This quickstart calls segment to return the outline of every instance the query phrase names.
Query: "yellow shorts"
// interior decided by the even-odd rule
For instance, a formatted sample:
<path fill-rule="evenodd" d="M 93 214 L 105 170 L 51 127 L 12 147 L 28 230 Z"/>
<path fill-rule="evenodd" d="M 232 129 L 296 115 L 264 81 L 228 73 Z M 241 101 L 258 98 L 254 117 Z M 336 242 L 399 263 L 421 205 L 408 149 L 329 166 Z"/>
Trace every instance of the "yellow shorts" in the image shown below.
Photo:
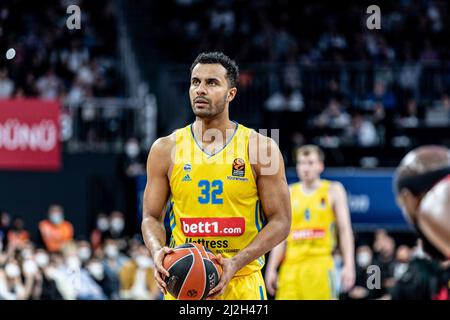
<path fill-rule="evenodd" d="M 262 276 L 261 271 L 257 271 L 250 274 L 241 276 L 237 276 L 233 277 L 227 286 L 225 290 L 224 294 L 216 298 L 216 300 L 266 300 L 267 297 L 264 280 Z M 169 294 L 164 295 L 164 300 L 175 300 L 175 298 Z"/>
<path fill-rule="evenodd" d="M 296 264 L 282 264 L 279 273 L 278 282 L 278 286 L 275 298 L 278 300 L 327 300 L 336 299 L 337 295 L 335 281 L 334 263 L 331 256 L 321 256 L 317 257 L 308 257 L 303 261 Z"/>

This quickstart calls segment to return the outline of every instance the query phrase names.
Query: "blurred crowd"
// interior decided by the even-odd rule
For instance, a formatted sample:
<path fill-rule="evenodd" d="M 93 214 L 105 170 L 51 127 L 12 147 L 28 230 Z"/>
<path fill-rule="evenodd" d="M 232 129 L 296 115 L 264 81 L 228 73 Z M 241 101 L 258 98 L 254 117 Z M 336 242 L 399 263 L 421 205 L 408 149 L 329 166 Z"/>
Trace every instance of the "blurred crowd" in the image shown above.
<path fill-rule="evenodd" d="M 200 51 L 222 50 L 240 64 L 240 88 L 230 114 L 257 128 L 281 128 L 281 145 L 289 159 L 292 148 L 305 142 L 318 144 L 326 148 L 349 147 L 363 148 L 378 147 L 410 148 L 424 139 L 444 135 L 428 129 L 434 127 L 442 128 L 450 125 L 450 109 L 449 46 L 450 25 L 448 21 L 449 4 L 445 1 L 433 0 L 390 1 L 379 4 L 381 12 L 381 30 L 369 30 L 366 26 L 368 2 L 330 3 L 280 1 L 259 1 L 225 0 L 210 2 L 202 0 L 176 0 L 155 3 L 153 20 L 155 44 L 162 60 L 172 63 L 190 63 Z M 165 87 L 182 82 L 178 79 Z M 183 87 L 176 94 L 183 95 Z M 171 76 L 178 78 L 174 71 Z M 161 92 L 161 100 L 165 93 Z"/>
<path fill-rule="evenodd" d="M 393 237 L 383 229 L 375 231 L 373 243 L 360 243 L 356 248 L 356 279 L 355 286 L 347 293 L 340 293 L 340 299 L 349 300 L 375 299 L 390 300 L 450 300 L 450 260 L 443 262 L 434 261 L 423 251 L 422 244 L 420 240 L 412 247 L 405 244 L 397 244 Z M 334 256 L 337 269 L 338 280 L 342 259 L 338 251 Z"/>
<path fill-rule="evenodd" d="M 88 300 L 151 300 L 163 299 L 153 277 L 154 265 L 148 250 L 145 246 L 140 235 L 126 235 L 125 230 L 125 221 L 123 213 L 114 211 L 109 214 L 99 213 L 89 237 L 77 236 L 72 224 L 65 219 L 63 207 L 54 204 L 49 207 L 47 217 L 38 223 L 38 237 L 33 239 L 26 227 L 24 219 L 20 217 L 12 217 L 6 212 L 1 212 L 0 219 L 0 300 L 43 300 L 47 299 Z M 402 300 L 407 299 L 450 299 L 450 261 L 442 262 L 431 260 L 423 250 L 420 240 L 413 246 L 407 245 L 408 241 L 396 240 L 383 229 L 375 230 L 373 243 L 358 240 L 358 233 L 356 237 L 356 284 L 348 293 L 340 292 L 339 300 L 382 299 Z M 336 283 L 338 292 L 342 265 L 342 257 L 337 249 L 334 255 L 336 269 Z"/>
<path fill-rule="evenodd" d="M 57 204 L 49 206 L 47 218 L 38 223 L 38 239 L 32 239 L 26 228 L 24 219 L 20 217 L 11 218 L 7 212 L 2 212 L 0 218 L 0 300 L 142 300 L 153 300 L 163 298 L 153 278 L 153 261 L 140 236 L 129 236 L 125 234 L 125 221 L 123 213 L 115 210 L 108 215 L 100 212 L 96 218 L 96 224 L 89 237 L 77 236 L 71 223 L 65 219 L 63 207 Z"/>
<path fill-rule="evenodd" d="M 8 98 L 35 97 L 54 100 L 61 99 L 73 104 L 79 103 L 85 98 L 95 96 L 116 96 L 118 92 L 118 80 L 115 67 L 116 57 L 116 26 L 114 12 L 110 2 L 106 1 L 90 1 L 77 0 L 33 3 L 21 0 L 4 0 L 0 5 L 0 51 L 3 57 L 9 48 L 13 48 L 17 54 L 9 62 L 3 58 L 0 67 L 0 98 Z M 70 15 L 66 11 L 69 5 L 77 5 L 81 7 L 81 29 L 68 30 L 66 22 Z"/>

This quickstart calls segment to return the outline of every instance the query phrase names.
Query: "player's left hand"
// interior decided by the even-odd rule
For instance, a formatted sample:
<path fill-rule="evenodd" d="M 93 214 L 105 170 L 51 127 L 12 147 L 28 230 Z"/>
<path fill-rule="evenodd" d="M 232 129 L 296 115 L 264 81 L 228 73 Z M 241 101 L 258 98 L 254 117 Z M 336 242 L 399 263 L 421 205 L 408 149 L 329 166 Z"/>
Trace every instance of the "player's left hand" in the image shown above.
<path fill-rule="evenodd" d="M 236 263 L 231 259 L 224 258 L 220 255 L 221 254 L 217 255 L 217 260 L 221 266 L 222 268 L 222 275 L 219 282 L 216 287 L 210 290 L 207 299 L 213 299 L 221 295 L 225 292 L 226 287 L 237 271 Z"/>
<path fill-rule="evenodd" d="M 341 277 L 341 291 L 344 292 L 348 292 L 354 286 L 355 282 L 355 267 L 352 265 L 344 265 L 342 270 Z"/>

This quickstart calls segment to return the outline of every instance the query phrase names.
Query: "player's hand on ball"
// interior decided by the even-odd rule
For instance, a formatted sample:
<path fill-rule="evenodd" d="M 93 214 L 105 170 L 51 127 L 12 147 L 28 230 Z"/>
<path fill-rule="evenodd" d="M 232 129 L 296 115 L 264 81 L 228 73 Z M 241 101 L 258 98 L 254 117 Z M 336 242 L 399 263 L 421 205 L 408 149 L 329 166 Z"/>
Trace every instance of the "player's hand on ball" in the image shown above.
<path fill-rule="evenodd" d="M 353 265 L 344 265 L 341 275 L 341 282 L 342 292 L 347 292 L 351 289 L 352 289 L 355 283 L 355 269 Z"/>
<path fill-rule="evenodd" d="M 236 264 L 232 259 L 229 259 L 223 258 L 220 253 L 218 256 L 217 254 L 217 260 L 218 262 L 221 266 L 223 270 L 222 273 L 220 280 L 216 287 L 215 287 L 210 291 L 208 296 L 207 299 L 214 299 L 219 296 L 223 294 L 225 291 L 226 287 L 237 271 Z"/>
<path fill-rule="evenodd" d="M 164 278 L 169 276 L 170 275 L 168 271 L 163 267 L 163 263 L 164 257 L 168 254 L 173 252 L 173 249 L 165 246 L 166 247 L 163 247 L 155 253 L 154 258 L 155 268 L 154 272 L 154 276 L 156 280 L 158 286 L 163 293 L 166 294 L 167 290 L 167 286 L 164 280 Z"/>

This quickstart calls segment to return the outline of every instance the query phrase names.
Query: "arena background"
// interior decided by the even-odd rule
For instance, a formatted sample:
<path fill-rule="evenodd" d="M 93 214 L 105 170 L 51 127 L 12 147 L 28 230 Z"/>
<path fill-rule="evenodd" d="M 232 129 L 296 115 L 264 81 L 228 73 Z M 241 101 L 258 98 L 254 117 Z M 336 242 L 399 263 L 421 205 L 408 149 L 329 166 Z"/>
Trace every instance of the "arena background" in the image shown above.
<path fill-rule="evenodd" d="M 51 255 L 50 265 L 65 267 L 82 247 L 90 247 L 90 253 L 82 265 L 82 285 L 55 282 L 59 295 L 48 288 L 25 295 L 0 293 L 0 299 L 156 299 L 160 296 L 149 292 L 133 295 L 122 267 L 144 255 L 140 233 L 142 194 L 145 183 L 145 163 L 148 150 L 154 140 L 194 120 L 188 97 L 189 66 L 199 52 L 220 50 L 236 60 L 240 68 L 238 95 L 230 107 L 230 118 L 256 129 L 278 129 L 289 182 L 296 181 L 294 149 L 306 143 L 318 144 L 325 151 L 327 169 L 323 177 L 343 182 L 348 192 L 356 246 L 370 246 L 374 262 L 383 266 L 383 288 L 365 298 L 379 298 L 388 293 L 400 276 L 395 267 L 421 254 L 415 235 L 396 206 L 392 190 L 392 171 L 407 151 L 424 144 L 450 145 L 449 7 L 446 1 L 401 1 L 328 3 L 285 1 L 249 1 L 239 0 L 101 1 L 73 0 L 45 1 L 3 0 L 0 4 L 0 232 L 1 241 L 0 266 L 4 270 L 9 261 L 17 261 L 26 288 L 25 261 L 36 257 L 42 246 L 39 223 L 46 219 L 50 204 L 63 206 L 65 219 L 74 226 L 73 245 L 61 255 Z M 367 8 L 375 3 L 381 9 L 381 29 L 369 29 Z M 110 230 L 98 231 L 98 215 L 108 215 Z M 67 11 L 72 4 L 80 8 L 79 28 L 71 28 L 75 11 Z M 99 262 L 108 281 L 93 275 Z M 120 254 L 107 256 L 112 247 L 119 248 Z M 114 239 L 99 244 L 97 237 Z M 118 263 L 112 267 L 107 264 L 108 257 Z"/>

